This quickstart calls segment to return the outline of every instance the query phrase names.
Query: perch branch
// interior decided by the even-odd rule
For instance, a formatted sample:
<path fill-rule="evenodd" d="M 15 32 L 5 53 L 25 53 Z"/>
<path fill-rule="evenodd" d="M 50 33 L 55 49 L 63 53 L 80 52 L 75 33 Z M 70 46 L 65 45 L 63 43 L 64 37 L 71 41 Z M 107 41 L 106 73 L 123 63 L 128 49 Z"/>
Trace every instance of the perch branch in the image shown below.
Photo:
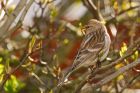
<path fill-rule="evenodd" d="M 140 64 L 140 59 L 137 59 L 137 60 L 121 68 L 114 73 L 109 76 L 106 77 L 97 83 L 92 86 L 96 88 L 97 87 L 99 87 L 107 83 L 118 76 L 119 75 L 132 68 L 139 64 Z"/>
<path fill-rule="evenodd" d="M 100 68 L 90 75 L 90 77 L 95 76 L 99 71 L 103 71 L 109 68 L 110 68 L 118 63 L 122 61 L 133 54 L 139 47 L 140 45 L 140 38 L 138 38 L 138 39 L 134 44 L 129 47 L 124 56 L 121 57 L 114 62 L 111 63 L 107 65 Z M 85 80 L 82 81 L 76 89 L 74 93 L 78 93 L 79 90 L 80 92 L 80 90 L 87 82 L 86 78 Z M 93 79 L 99 78 L 101 77 L 96 76 L 98 77 L 93 77 Z M 97 84 L 96 86 L 98 86 Z M 132 52 L 129 52 L 130 51 Z"/>

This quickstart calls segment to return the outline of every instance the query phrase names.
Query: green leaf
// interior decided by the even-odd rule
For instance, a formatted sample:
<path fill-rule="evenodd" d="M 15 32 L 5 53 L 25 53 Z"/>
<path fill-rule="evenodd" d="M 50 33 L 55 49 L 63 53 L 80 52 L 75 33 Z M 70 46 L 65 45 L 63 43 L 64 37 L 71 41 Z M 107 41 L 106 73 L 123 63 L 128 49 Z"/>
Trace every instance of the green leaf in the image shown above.
<path fill-rule="evenodd" d="M 8 7 L 8 13 L 11 14 L 15 8 L 17 6 L 13 5 L 10 5 L 12 6 Z"/>
<path fill-rule="evenodd" d="M 123 10 L 127 9 L 131 6 L 130 5 L 127 0 L 123 0 L 122 3 L 122 4 L 121 6 Z"/>
<path fill-rule="evenodd" d="M 4 74 L 1 74 L 0 77 L 0 84 L 3 80 L 4 76 Z"/>
<path fill-rule="evenodd" d="M 0 62 L 2 62 L 3 58 L 1 56 L 0 58 Z"/>
<path fill-rule="evenodd" d="M 0 64 L 0 76 L 3 72 L 4 70 L 4 65 Z"/>
<path fill-rule="evenodd" d="M 119 53 L 122 58 L 123 54 L 121 50 Z"/>
<path fill-rule="evenodd" d="M 19 92 L 19 90 L 23 88 L 25 85 L 24 83 L 18 80 L 17 79 L 15 76 L 11 75 L 11 78 L 8 80 L 7 81 L 5 84 L 4 89 L 7 93 L 15 93 Z"/>
<path fill-rule="evenodd" d="M 10 58 L 8 58 L 6 59 L 5 70 L 8 74 L 9 73 L 11 69 L 9 63 L 10 65 Z"/>
<path fill-rule="evenodd" d="M 56 17 L 58 13 L 56 7 L 52 6 L 51 8 L 50 15 L 50 19 L 52 23 Z"/>
<path fill-rule="evenodd" d="M 70 43 L 69 42 L 69 40 L 68 39 L 64 39 L 63 43 L 66 44 Z"/>
<path fill-rule="evenodd" d="M 136 20 L 136 22 L 140 23 L 140 17 L 137 17 Z"/>
<path fill-rule="evenodd" d="M 133 60 L 137 60 L 139 56 L 139 54 L 137 50 L 131 57 Z"/>
<path fill-rule="evenodd" d="M 123 46 L 121 48 L 120 52 L 119 52 L 121 57 L 124 55 L 127 50 L 127 46 L 126 43 L 123 43 Z"/>
<path fill-rule="evenodd" d="M 137 60 L 139 56 L 139 52 L 137 50 L 135 53 L 136 58 Z"/>
<path fill-rule="evenodd" d="M 53 93 L 53 91 L 51 89 L 49 93 Z"/>
<path fill-rule="evenodd" d="M 114 1 L 113 0 L 113 5 L 114 9 L 118 9 L 118 2 Z"/>
<path fill-rule="evenodd" d="M 34 36 L 32 36 L 32 38 L 29 44 L 29 52 L 30 54 L 32 50 L 36 41 L 36 37 Z"/>

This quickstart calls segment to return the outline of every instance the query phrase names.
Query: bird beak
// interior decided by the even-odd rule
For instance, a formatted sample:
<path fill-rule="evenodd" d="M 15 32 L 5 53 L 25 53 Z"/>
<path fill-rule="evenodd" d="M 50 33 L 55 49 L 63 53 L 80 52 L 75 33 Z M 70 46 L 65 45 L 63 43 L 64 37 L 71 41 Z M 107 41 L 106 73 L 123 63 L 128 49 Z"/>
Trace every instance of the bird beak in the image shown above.
<path fill-rule="evenodd" d="M 107 23 L 104 21 L 104 20 L 100 22 L 105 25 Z"/>
<path fill-rule="evenodd" d="M 83 34 L 84 36 L 86 34 L 85 31 L 86 30 L 84 26 L 81 30 L 81 31 Z"/>

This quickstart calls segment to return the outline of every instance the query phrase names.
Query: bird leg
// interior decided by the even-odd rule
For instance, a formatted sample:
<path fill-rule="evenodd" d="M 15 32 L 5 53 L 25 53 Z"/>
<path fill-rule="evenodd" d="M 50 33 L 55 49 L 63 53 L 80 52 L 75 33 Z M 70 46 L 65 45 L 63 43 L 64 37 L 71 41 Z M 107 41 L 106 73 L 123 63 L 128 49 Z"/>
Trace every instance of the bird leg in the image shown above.
<path fill-rule="evenodd" d="M 89 65 L 89 71 L 90 69 L 91 73 L 95 71 L 96 67 L 93 66 L 95 65 L 91 65 L 90 67 Z"/>
<path fill-rule="evenodd" d="M 94 65 L 89 66 L 89 68 L 92 74 L 96 69 L 97 69 L 101 67 L 101 62 L 99 60 L 96 62 L 96 66 Z"/>
<path fill-rule="evenodd" d="M 91 72 L 89 73 L 93 73 L 101 67 L 101 62 L 98 60 L 95 67 L 93 66 L 95 65 L 89 66 L 89 68 Z M 89 81 L 90 79 L 92 77 L 89 77 Z"/>
<path fill-rule="evenodd" d="M 101 66 L 101 61 L 98 60 L 96 64 L 96 68 L 100 68 Z"/>

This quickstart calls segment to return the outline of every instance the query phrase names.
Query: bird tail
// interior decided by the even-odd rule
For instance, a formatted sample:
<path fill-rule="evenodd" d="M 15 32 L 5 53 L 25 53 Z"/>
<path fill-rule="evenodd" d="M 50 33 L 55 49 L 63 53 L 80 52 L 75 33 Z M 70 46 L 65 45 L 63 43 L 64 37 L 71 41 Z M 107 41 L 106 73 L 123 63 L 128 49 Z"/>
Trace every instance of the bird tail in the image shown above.
<path fill-rule="evenodd" d="M 58 85 L 59 86 L 63 85 L 66 81 L 67 82 L 68 77 L 72 74 L 73 70 L 74 69 L 69 69 L 62 77 L 59 82 Z"/>

